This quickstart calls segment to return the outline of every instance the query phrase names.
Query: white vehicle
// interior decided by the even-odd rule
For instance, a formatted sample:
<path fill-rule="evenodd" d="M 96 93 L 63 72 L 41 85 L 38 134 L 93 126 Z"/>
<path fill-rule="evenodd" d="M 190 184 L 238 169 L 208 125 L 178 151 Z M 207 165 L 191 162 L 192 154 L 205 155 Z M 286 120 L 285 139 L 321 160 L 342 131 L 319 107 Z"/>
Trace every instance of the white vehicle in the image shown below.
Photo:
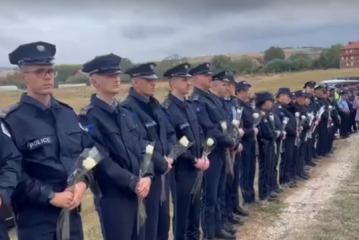
<path fill-rule="evenodd" d="M 337 79 L 334 79 L 330 80 L 325 80 L 320 82 L 320 84 L 337 85 L 338 83 L 338 85 L 355 84 L 359 84 L 359 80 L 351 80 Z"/>

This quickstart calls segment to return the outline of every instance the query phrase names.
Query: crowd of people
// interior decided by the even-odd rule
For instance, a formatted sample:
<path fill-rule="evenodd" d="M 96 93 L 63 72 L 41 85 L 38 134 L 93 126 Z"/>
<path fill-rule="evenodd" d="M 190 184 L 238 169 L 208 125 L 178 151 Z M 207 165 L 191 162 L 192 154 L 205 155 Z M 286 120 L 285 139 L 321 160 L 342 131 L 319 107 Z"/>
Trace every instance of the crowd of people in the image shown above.
<path fill-rule="evenodd" d="M 130 76 L 132 85 L 126 99 L 119 103 L 116 98 L 120 88 L 121 57 L 114 54 L 98 56 L 83 65 L 82 71 L 88 75 L 96 92 L 78 115 L 69 105 L 58 100 L 52 95 L 56 73 L 53 62 L 57 47 L 44 41 L 21 45 L 9 54 L 10 63 L 18 66 L 21 75 L 27 87 L 19 102 L 1 112 L 1 130 L 0 205 L 13 207 L 18 240 L 55 240 L 59 229 L 58 219 L 63 208 L 69 210 L 69 240 L 80 240 L 84 239 L 81 218 L 81 202 L 88 188 L 92 190 L 104 240 L 168 240 L 172 233 L 175 240 L 218 239 L 236 239 L 236 229 L 250 213 L 246 210 L 247 206 L 261 202 L 275 202 L 286 188 L 296 188 L 297 182 L 309 180 L 309 170 L 322 158 L 329 157 L 334 151 L 333 143 L 339 128 L 341 137 L 347 138 L 352 131 L 357 131 L 355 109 L 359 107 L 359 101 L 352 98 L 352 90 L 340 90 L 308 81 L 302 89 L 294 92 L 287 88 L 279 88 L 274 95 L 268 91 L 258 92 L 251 98 L 251 85 L 245 81 L 235 82 L 235 73 L 225 71 L 213 74 L 209 62 L 193 66 L 188 63 L 182 63 L 167 70 L 163 75 L 170 87 L 169 95 L 162 104 L 155 97 L 155 86 L 158 79 L 154 70 L 156 63 L 147 63 L 134 66 L 124 72 Z M 68 181 L 75 163 L 84 150 L 95 147 L 100 153 L 101 161 L 69 189 Z M 0 239 L 8 239 L 5 226 Z M 173 215 L 170 209 L 173 201 Z"/>

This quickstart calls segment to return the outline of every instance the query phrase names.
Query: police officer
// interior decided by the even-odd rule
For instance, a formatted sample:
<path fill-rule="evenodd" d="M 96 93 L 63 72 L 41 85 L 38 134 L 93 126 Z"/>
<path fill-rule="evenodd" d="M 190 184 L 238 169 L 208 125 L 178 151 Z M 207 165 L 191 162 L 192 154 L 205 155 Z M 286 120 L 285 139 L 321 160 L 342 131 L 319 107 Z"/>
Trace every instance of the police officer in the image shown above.
<path fill-rule="evenodd" d="M 175 130 L 178 140 L 185 136 L 193 144 L 187 152 L 180 156 L 176 161 L 174 169 L 176 187 L 174 237 L 175 240 L 196 239 L 200 239 L 200 232 L 199 228 L 200 220 L 200 199 L 199 195 L 192 195 L 191 192 L 197 177 L 197 171 L 206 171 L 209 166 L 209 160 L 202 157 L 202 147 L 205 140 L 195 112 L 190 103 L 185 98 L 190 91 L 190 80 L 191 76 L 188 72 L 190 67 L 189 63 L 182 63 L 166 71 L 164 75 L 169 81 L 171 91 L 167 99 L 163 102 L 162 106 L 168 117 L 170 122 Z"/>
<path fill-rule="evenodd" d="M 0 121 L 1 128 L 0 131 L 0 146 L 1 144 L 0 153 L 0 160 L 1 158 L 0 167 L 0 210 L 1 214 L 0 225 L 0 240 L 9 240 L 7 224 L 6 225 L 5 218 L 6 217 L 4 214 L 9 212 L 10 202 L 10 198 L 16 187 L 20 179 L 21 173 L 21 156 L 14 144 L 11 138 L 10 132 L 3 122 Z"/>
<path fill-rule="evenodd" d="M 329 143 L 328 142 L 329 135 L 328 126 L 328 121 L 331 121 L 331 117 L 328 114 L 328 108 L 329 104 L 327 100 L 326 99 L 326 95 L 328 91 L 327 87 L 323 85 L 317 85 L 315 88 L 315 93 L 319 107 L 324 106 L 325 111 L 322 115 L 318 125 L 318 142 L 317 140 L 316 148 L 318 156 L 324 157 L 328 156 L 329 153 L 328 148 Z"/>
<path fill-rule="evenodd" d="M 176 137 L 175 132 L 168 120 L 159 102 L 154 98 L 155 90 L 155 82 L 158 78 L 154 71 L 156 63 L 147 63 L 134 66 L 125 71 L 131 78 L 133 88 L 129 89 L 129 94 L 122 104 L 127 109 L 135 113 L 138 119 L 140 130 L 146 141 L 155 142 L 155 150 L 156 154 L 164 157 L 153 159 L 155 177 L 153 179 L 150 192 L 146 199 L 147 220 L 145 226 L 145 234 L 146 240 L 167 240 L 169 237 L 170 224 L 169 205 L 169 178 L 167 173 L 164 177 L 160 177 L 171 169 L 174 160 L 166 157 L 173 148 L 176 141 Z M 166 199 L 161 199 L 161 194 L 166 194 Z M 164 190 L 161 184 L 165 184 Z M 166 191 L 163 193 L 160 191 Z"/>
<path fill-rule="evenodd" d="M 235 87 L 235 91 L 237 99 L 239 106 L 243 107 L 242 120 L 242 126 L 244 133 L 242 139 L 243 150 L 241 154 L 242 169 L 241 174 L 241 182 L 244 202 L 249 204 L 255 202 L 255 193 L 254 184 L 256 167 L 255 144 L 255 137 L 258 132 L 258 128 L 253 128 L 254 118 L 253 120 L 254 107 L 252 107 L 252 103 L 250 100 L 250 90 L 251 86 L 248 82 L 244 81 L 239 81 Z"/>
<path fill-rule="evenodd" d="M 10 131 L 16 146 L 19 150 L 23 157 L 23 168 L 22 179 L 15 191 L 12 199 L 13 209 L 16 217 L 18 240 L 52 240 L 56 238 L 56 225 L 60 212 L 64 208 L 72 210 L 70 214 L 71 240 L 79 240 L 84 239 L 80 214 L 77 210 L 88 186 L 91 181 L 91 175 L 87 176 L 84 181 L 77 184 L 73 190 L 66 189 L 68 177 L 72 172 L 78 157 L 86 147 L 91 147 L 95 144 L 90 137 L 82 128 L 75 113 L 71 107 L 57 100 L 52 96 L 56 72 L 53 65 L 53 61 L 56 50 L 55 45 L 44 42 L 34 42 L 27 44 L 21 45 L 9 54 L 10 63 L 19 66 L 21 75 L 27 87 L 27 92 L 21 97 L 20 102 L 3 111 L 4 120 Z"/>
<path fill-rule="evenodd" d="M 295 174 L 293 167 L 293 159 L 295 138 L 297 133 L 296 128 L 296 124 L 295 115 L 290 111 L 290 107 L 289 103 L 291 102 L 291 93 L 289 88 L 279 88 L 276 95 L 277 99 L 277 103 L 275 105 L 273 109 L 276 115 L 280 116 L 280 121 L 283 122 L 283 118 L 287 117 L 289 120 L 285 128 L 286 136 L 285 140 L 283 142 L 284 153 L 282 157 L 281 167 L 280 171 L 280 175 L 281 183 L 285 184 L 288 183 L 290 187 L 296 187 Z"/>
<path fill-rule="evenodd" d="M 314 89 L 317 83 L 313 81 L 309 81 L 305 83 L 303 88 L 305 89 L 306 93 L 307 94 L 310 101 L 308 107 L 309 105 L 309 109 L 308 112 L 309 112 L 315 116 L 317 114 L 318 108 L 319 107 L 317 103 L 318 102 L 314 94 L 315 90 Z M 317 137 L 318 130 L 317 129 L 312 133 L 311 134 L 312 138 L 308 138 L 308 157 L 307 164 L 310 166 L 316 166 L 316 164 L 313 160 L 313 159 L 318 157 L 317 156 L 315 145 L 315 141 Z M 314 124 L 318 125 L 319 124 L 319 120 L 318 119 L 314 119 Z"/>
<path fill-rule="evenodd" d="M 82 71 L 90 76 L 92 85 L 96 90 L 96 94 L 92 96 L 90 104 L 82 110 L 79 117 L 82 125 L 93 130 L 89 132 L 105 157 L 94 172 L 95 179 L 101 194 L 99 201 L 99 214 L 103 229 L 103 235 L 106 240 L 117 239 L 132 240 L 140 238 L 137 228 L 137 210 L 138 203 L 137 198 L 145 199 L 150 191 L 152 181 L 153 173 L 150 168 L 141 179 L 139 173 L 141 168 L 140 164 L 146 147 L 144 142 L 141 138 L 141 134 L 135 120 L 135 115 L 118 104 L 116 97 L 120 90 L 120 69 L 121 57 L 113 54 L 109 54 L 96 57 L 83 65 Z"/>
<path fill-rule="evenodd" d="M 221 188 L 225 179 L 221 179 L 225 162 L 224 155 L 225 148 L 238 149 L 239 145 L 236 141 L 227 134 L 224 133 L 219 124 L 227 121 L 224 111 L 218 96 L 214 95 L 219 93 L 209 92 L 212 80 L 212 73 L 209 63 L 203 63 L 191 69 L 189 73 L 193 76 L 193 81 L 194 87 L 191 99 L 193 106 L 196 110 L 197 116 L 206 138 L 214 138 L 217 146 L 209 156 L 210 166 L 205 173 L 204 182 L 203 210 L 201 218 L 204 239 L 222 238 L 229 239 L 235 239 L 236 236 L 225 229 L 222 223 L 219 198 L 221 194 Z M 221 85 L 220 81 L 216 81 L 218 85 Z M 222 86 L 216 86 L 220 88 Z"/>
<path fill-rule="evenodd" d="M 242 187 L 240 183 L 242 176 L 242 160 L 241 153 L 235 154 L 234 159 L 234 174 L 232 183 L 228 183 L 228 189 L 230 196 L 232 206 L 231 207 L 233 213 L 242 216 L 247 216 L 250 214 L 243 207 L 243 202 L 242 189 L 238 186 Z M 234 76 L 237 73 L 233 72 L 228 72 L 227 78 L 229 79 L 227 97 L 225 98 L 226 110 L 230 117 L 230 122 L 238 118 L 237 112 L 240 108 L 239 104 L 235 95 L 235 90 L 236 82 Z M 242 123 L 240 123 L 239 134 L 239 140 L 243 137 L 244 132 L 242 128 Z M 238 194 L 241 190 L 240 195 Z"/>
<path fill-rule="evenodd" d="M 223 166 L 221 179 L 220 186 L 219 195 L 221 207 L 222 223 L 226 230 L 230 232 L 235 232 L 234 226 L 231 226 L 231 224 L 243 224 L 239 216 L 233 212 L 232 208 L 233 202 L 232 204 L 231 193 L 235 177 L 239 178 L 238 173 L 235 173 L 234 164 L 235 159 L 234 156 L 238 154 L 238 150 L 226 149 L 225 156 L 225 163 Z M 228 97 L 228 88 L 230 84 L 230 80 L 229 79 L 230 73 L 226 71 L 222 71 L 212 76 L 212 85 L 210 91 L 213 95 L 214 99 L 220 101 L 217 101 L 219 106 L 224 110 L 223 113 L 226 118 L 226 122 L 227 128 L 226 132 L 235 138 L 234 130 L 235 131 L 233 124 L 232 126 L 233 115 L 232 110 L 232 106 Z M 235 140 L 240 141 L 240 137 Z M 239 145 L 241 150 L 241 145 Z M 238 186 L 237 191 L 238 193 Z"/>
<path fill-rule="evenodd" d="M 261 121 L 259 125 L 258 143 L 259 151 L 259 176 L 258 183 L 259 199 L 264 201 L 266 200 L 270 202 L 276 200 L 277 195 L 274 194 L 271 184 L 274 175 L 275 165 L 275 152 L 274 145 L 276 138 L 280 136 L 281 133 L 279 131 L 275 131 L 274 124 L 270 118 L 271 110 L 273 106 L 274 99 L 272 94 L 268 92 L 257 92 L 255 101 L 256 103 L 256 108 L 260 111 L 261 115 Z"/>
<path fill-rule="evenodd" d="M 298 112 L 299 114 L 299 127 L 298 144 L 295 148 L 294 158 L 296 171 L 296 174 L 299 179 L 303 179 L 305 180 L 309 179 L 309 175 L 308 174 L 305 170 L 305 152 L 307 148 L 307 143 L 305 137 L 310 128 L 308 121 L 308 113 L 306 109 L 304 104 L 306 95 L 304 91 L 303 90 L 299 90 L 294 92 L 296 100 L 294 104 L 293 103 L 294 112 Z"/>

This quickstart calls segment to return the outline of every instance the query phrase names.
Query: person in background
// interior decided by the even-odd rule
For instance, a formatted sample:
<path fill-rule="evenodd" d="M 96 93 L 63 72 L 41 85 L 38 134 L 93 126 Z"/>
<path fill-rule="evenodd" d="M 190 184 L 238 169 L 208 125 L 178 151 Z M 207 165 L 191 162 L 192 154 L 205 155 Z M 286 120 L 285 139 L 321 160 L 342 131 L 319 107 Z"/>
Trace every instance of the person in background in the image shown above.
<path fill-rule="evenodd" d="M 358 126 L 359 124 L 359 92 L 357 92 L 355 98 L 353 105 L 353 107 L 355 110 L 356 115 L 355 116 L 355 121 Z"/>
<path fill-rule="evenodd" d="M 353 88 L 350 88 L 350 91 L 348 91 L 348 96 L 347 100 L 350 112 L 349 119 L 348 128 L 349 126 L 349 132 L 352 133 L 357 132 L 357 128 L 355 120 L 356 113 L 356 109 L 353 107 L 355 99 L 354 90 Z"/>
<path fill-rule="evenodd" d="M 340 92 L 340 100 L 338 101 L 339 113 L 341 118 L 340 133 L 341 138 L 343 138 L 344 139 L 349 137 L 348 126 L 350 114 L 350 110 L 347 101 L 347 94 L 344 90 Z"/>

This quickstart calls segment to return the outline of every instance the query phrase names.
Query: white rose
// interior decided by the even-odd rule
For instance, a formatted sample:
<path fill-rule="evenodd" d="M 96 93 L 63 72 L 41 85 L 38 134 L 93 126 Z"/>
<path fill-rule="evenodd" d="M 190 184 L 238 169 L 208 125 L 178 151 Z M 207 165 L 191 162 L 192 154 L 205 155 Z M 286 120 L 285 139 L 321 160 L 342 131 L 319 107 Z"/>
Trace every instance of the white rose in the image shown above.
<path fill-rule="evenodd" d="M 186 147 L 189 145 L 189 142 L 186 136 L 183 136 L 180 140 L 179 142 L 181 146 Z"/>
<path fill-rule="evenodd" d="M 153 154 L 154 148 L 155 147 L 151 145 L 147 145 L 146 148 L 146 153 L 149 154 Z"/>
<path fill-rule="evenodd" d="M 234 119 L 232 121 L 232 125 L 237 128 L 239 127 L 240 122 L 238 120 Z"/>
<path fill-rule="evenodd" d="M 97 163 L 93 158 L 89 157 L 87 158 L 83 161 L 82 165 L 86 170 L 90 170 L 94 168 L 97 164 Z"/>
<path fill-rule="evenodd" d="M 253 113 L 253 118 L 258 118 L 259 116 L 259 114 L 257 113 Z"/>
<path fill-rule="evenodd" d="M 214 144 L 214 140 L 212 138 L 208 138 L 206 144 L 208 144 L 206 145 L 210 147 Z"/>

